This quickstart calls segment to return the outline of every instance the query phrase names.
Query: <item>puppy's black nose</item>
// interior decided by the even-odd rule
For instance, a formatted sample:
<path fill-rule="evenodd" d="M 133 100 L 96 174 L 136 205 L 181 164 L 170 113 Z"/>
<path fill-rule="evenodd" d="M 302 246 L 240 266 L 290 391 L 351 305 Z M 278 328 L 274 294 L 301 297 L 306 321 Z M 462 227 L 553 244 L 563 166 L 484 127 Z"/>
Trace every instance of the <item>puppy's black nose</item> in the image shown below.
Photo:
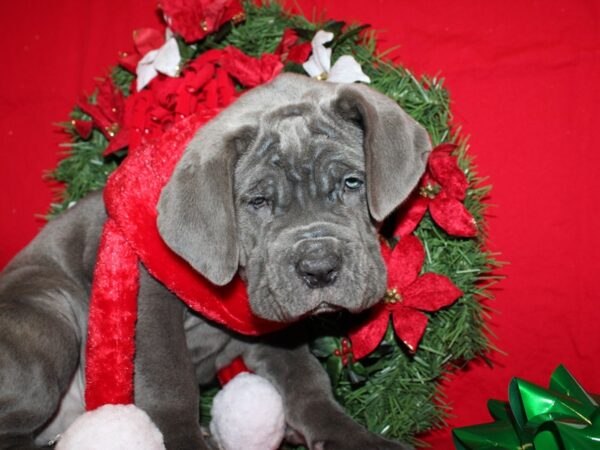
<path fill-rule="evenodd" d="M 341 263 L 340 259 L 337 255 L 329 253 L 324 255 L 322 252 L 311 252 L 303 257 L 296 265 L 296 270 L 298 274 L 309 288 L 322 288 L 333 284 L 337 278 Z"/>

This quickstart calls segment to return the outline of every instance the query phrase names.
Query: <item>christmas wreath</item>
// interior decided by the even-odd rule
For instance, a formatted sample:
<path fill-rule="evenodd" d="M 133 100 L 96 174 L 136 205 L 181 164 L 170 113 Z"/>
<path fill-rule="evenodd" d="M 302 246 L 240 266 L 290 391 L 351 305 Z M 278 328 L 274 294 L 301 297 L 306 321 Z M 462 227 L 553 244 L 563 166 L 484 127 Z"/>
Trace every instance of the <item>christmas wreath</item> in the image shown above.
<path fill-rule="evenodd" d="M 365 82 L 398 102 L 400 106 L 428 130 L 434 147 L 425 175 L 411 198 L 381 227 L 383 255 L 391 269 L 386 296 L 379 305 L 359 316 L 318 317 L 311 319 L 313 351 L 329 372 L 338 400 L 353 417 L 375 432 L 394 438 L 414 441 L 417 434 L 443 425 L 449 408 L 439 390 L 439 381 L 472 359 L 483 356 L 490 347 L 485 320 L 489 308 L 481 300 L 490 297 L 489 287 L 499 279 L 491 272 L 499 265 L 484 247 L 486 228 L 483 215 L 489 186 L 483 185 L 467 152 L 466 140 L 450 124 L 449 96 L 440 78 L 418 78 L 375 52 L 375 35 L 367 25 L 350 25 L 338 21 L 310 22 L 301 16 L 288 13 L 277 3 L 240 2 L 236 0 L 162 0 L 159 7 L 165 22 L 156 29 L 135 30 L 132 50 L 121 53 L 117 64 L 90 97 L 80 99 L 64 127 L 70 136 L 68 154 L 50 176 L 65 185 L 58 202 L 51 204 L 51 217 L 68 208 L 89 192 L 103 188 L 110 174 L 141 144 L 151 143 L 191 116 L 202 117 L 231 103 L 242 91 L 263 84 L 282 71 L 302 73 L 329 82 Z M 205 421 L 212 397 L 204 392 L 202 400 Z"/>

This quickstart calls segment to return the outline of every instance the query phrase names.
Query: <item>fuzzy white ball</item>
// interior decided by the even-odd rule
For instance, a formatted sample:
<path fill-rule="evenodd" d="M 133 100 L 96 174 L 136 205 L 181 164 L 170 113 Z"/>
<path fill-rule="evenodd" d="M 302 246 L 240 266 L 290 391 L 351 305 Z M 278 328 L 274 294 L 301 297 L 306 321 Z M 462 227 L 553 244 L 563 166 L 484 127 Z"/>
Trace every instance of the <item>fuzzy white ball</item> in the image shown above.
<path fill-rule="evenodd" d="M 222 450 L 273 450 L 278 449 L 283 439 L 285 430 L 285 422 L 283 402 L 279 394 L 269 381 L 257 375 L 248 373 L 241 373 L 227 383 L 221 391 L 215 396 L 212 408 L 212 420 L 210 426 L 211 432 L 220 446 Z"/>
<path fill-rule="evenodd" d="M 56 446 L 56 450 L 165 450 L 162 433 L 158 429 L 146 413 L 133 405 L 105 405 L 95 410 L 87 412 L 76 419 L 70 427 L 62 434 Z"/>

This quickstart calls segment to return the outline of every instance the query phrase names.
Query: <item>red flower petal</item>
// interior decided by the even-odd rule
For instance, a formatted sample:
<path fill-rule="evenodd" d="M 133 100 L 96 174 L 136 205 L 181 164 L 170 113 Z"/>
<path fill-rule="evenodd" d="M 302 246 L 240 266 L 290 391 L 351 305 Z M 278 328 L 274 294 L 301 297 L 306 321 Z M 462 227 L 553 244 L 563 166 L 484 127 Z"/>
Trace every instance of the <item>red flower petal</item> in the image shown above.
<path fill-rule="evenodd" d="M 312 51 L 311 43 L 306 42 L 297 45 L 291 48 L 288 53 L 287 61 L 293 62 L 298 64 L 302 64 L 307 61 L 309 56 Z"/>
<path fill-rule="evenodd" d="M 176 78 L 160 76 L 154 79 L 159 81 L 156 82 L 152 81 L 146 91 L 151 90 L 153 94 L 154 98 L 153 104 L 149 106 L 152 108 L 157 102 L 162 107 L 169 110 L 174 111 L 177 100 L 178 91 L 186 88 L 185 84 L 185 78 L 178 77 Z"/>
<path fill-rule="evenodd" d="M 142 141 L 142 137 L 145 132 L 146 120 L 149 113 L 155 103 L 155 96 L 151 90 L 146 89 L 141 92 L 129 96 L 126 100 L 127 108 L 126 106 L 125 124 L 130 133 L 129 140 L 129 151 L 131 152 L 137 148 Z"/>
<path fill-rule="evenodd" d="M 160 6 L 167 18 L 167 22 L 171 29 L 180 35 L 189 43 L 198 40 L 220 28 L 223 24 L 239 14 L 243 14 L 243 9 L 240 4 L 239 0 L 161 0 Z"/>
<path fill-rule="evenodd" d="M 282 62 L 290 61 L 299 64 L 304 63 L 308 58 L 312 50 L 311 43 L 307 42 L 296 45 L 298 38 L 297 34 L 291 29 L 286 29 L 278 46 L 275 51 L 275 54 L 279 56 Z"/>
<path fill-rule="evenodd" d="M 111 139 L 110 139 L 108 147 L 103 151 L 103 156 L 106 156 L 124 148 L 128 146 L 129 142 L 129 134 L 128 130 L 124 129 L 119 132 Z"/>
<path fill-rule="evenodd" d="M 443 307 L 449 306 L 462 296 L 462 291 L 454 285 L 450 279 L 442 275 L 433 273 L 426 273 L 420 277 L 408 287 L 402 291 L 402 304 L 403 306 L 431 312 L 437 311 Z"/>
<path fill-rule="evenodd" d="M 416 280 L 419 274 L 423 264 L 425 255 L 422 243 L 415 235 L 409 235 L 402 238 L 393 250 L 389 255 L 382 253 L 387 264 L 388 276 L 388 287 L 402 289 L 408 286 Z"/>
<path fill-rule="evenodd" d="M 465 197 L 465 193 L 468 187 L 468 182 L 465 175 L 458 166 L 457 158 L 448 153 L 457 146 L 449 144 L 436 147 L 430 156 L 428 164 L 428 168 L 435 180 L 441 185 L 443 189 L 449 196 L 462 201 Z"/>
<path fill-rule="evenodd" d="M 141 56 L 136 52 L 123 52 L 119 54 L 119 65 L 121 66 L 131 73 L 135 74 L 137 69 L 137 65 L 141 59 Z"/>
<path fill-rule="evenodd" d="M 191 93 L 186 89 L 182 89 L 178 94 L 177 98 L 177 102 L 175 106 L 175 112 L 177 115 L 187 117 L 195 111 L 198 100 L 198 97 Z M 212 79 L 207 85 L 214 82 Z"/>
<path fill-rule="evenodd" d="M 133 34 L 134 46 L 138 53 L 143 56 L 150 51 L 157 49 L 162 46 L 165 42 L 164 32 L 151 28 L 142 28 L 134 31 Z"/>
<path fill-rule="evenodd" d="M 381 303 L 369 311 L 367 318 L 358 325 L 353 327 L 349 331 L 349 337 L 352 343 L 352 349 L 355 359 L 361 359 L 375 350 L 383 338 L 387 329 L 389 318 L 389 312 Z"/>
<path fill-rule="evenodd" d="M 275 54 L 280 56 L 288 52 L 291 47 L 296 44 L 297 40 L 298 40 L 298 36 L 294 30 L 287 28 L 289 29 L 285 29 L 280 42 L 275 50 Z"/>
<path fill-rule="evenodd" d="M 204 10 L 209 27 L 211 27 L 211 21 L 213 30 L 210 32 L 218 30 L 224 23 L 241 16 L 243 19 L 244 10 L 239 0 L 204 0 L 205 5 Z"/>
<path fill-rule="evenodd" d="M 219 96 L 219 107 L 225 107 L 232 103 L 236 96 L 235 86 L 232 80 L 224 70 L 218 68 L 215 79 Z"/>
<path fill-rule="evenodd" d="M 90 136 L 93 127 L 93 123 L 91 121 L 83 120 L 73 120 L 72 123 L 73 126 L 78 135 L 84 139 L 88 139 Z"/>
<path fill-rule="evenodd" d="M 415 352 L 426 329 L 428 318 L 425 314 L 419 311 L 408 308 L 403 308 L 395 311 L 392 316 L 393 324 L 397 335 L 407 346 L 411 352 Z"/>
<path fill-rule="evenodd" d="M 473 237 L 477 235 L 477 227 L 473 217 L 462 203 L 454 198 L 451 198 L 443 191 L 433 199 L 429 205 L 429 210 L 434 221 L 450 235 L 465 237 Z"/>
<path fill-rule="evenodd" d="M 98 86 L 98 91 L 96 97 L 96 105 L 110 123 L 110 124 L 115 123 L 121 124 L 124 112 L 124 95 L 113 83 L 112 78 L 108 77 L 105 81 Z"/>
<path fill-rule="evenodd" d="M 227 52 L 227 57 L 222 60 L 221 67 L 226 71 L 243 85 L 247 87 L 254 87 L 267 82 L 274 78 L 283 69 L 283 65 L 277 56 L 272 54 L 263 54 L 260 59 L 254 58 L 245 54 L 240 50 L 234 47 L 228 47 L 224 50 Z"/>
<path fill-rule="evenodd" d="M 77 106 L 85 113 L 91 117 L 93 122 L 100 130 L 104 132 L 105 128 L 111 125 L 111 123 L 104 115 L 97 105 L 92 104 L 88 103 L 86 99 L 83 99 L 77 102 Z"/>
<path fill-rule="evenodd" d="M 184 84 L 186 88 L 191 92 L 197 91 L 203 87 L 208 81 L 214 77 L 215 73 L 215 66 L 212 64 L 205 64 L 195 70 L 190 70 L 185 72 L 184 77 Z"/>
<path fill-rule="evenodd" d="M 394 236 L 399 236 L 401 237 L 409 235 L 415 230 L 425 214 L 430 201 L 430 199 L 422 196 L 417 192 L 414 192 L 402 205 L 396 214 L 397 225 L 394 230 Z"/>
<path fill-rule="evenodd" d="M 206 107 L 210 109 L 218 108 L 219 104 L 219 99 L 216 80 L 212 79 L 204 86 L 203 93 L 205 94 L 204 101 Z"/>
<path fill-rule="evenodd" d="M 217 63 L 222 60 L 223 57 L 227 55 L 226 49 L 211 49 L 201 54 L 194 60 L 188 65 L 191 67 L 199 70 L 205 65 L 211 63 Z"/>

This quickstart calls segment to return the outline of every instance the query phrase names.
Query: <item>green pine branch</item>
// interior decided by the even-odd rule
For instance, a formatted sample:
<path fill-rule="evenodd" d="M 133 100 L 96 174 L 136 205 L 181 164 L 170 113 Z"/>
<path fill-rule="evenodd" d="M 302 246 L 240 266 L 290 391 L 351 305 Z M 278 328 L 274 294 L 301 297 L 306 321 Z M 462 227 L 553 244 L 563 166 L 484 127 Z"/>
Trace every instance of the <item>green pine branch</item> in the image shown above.
<path fill-rule="evenodd" d="M 375 51 L 376 34 L 364 25 L 322 20 L 312 23 L 303 17 L 287 13 L 277 2 L 266 2 L 260 6 L 251 1 L 245 1 L 246 21 L 236 25 L 229 24 L 213 35 L 191 45 L 179 40 L 180 51 L 187 62 L 208 49 L 232 45 L 253 56 L 275 51 L 285 29 L 294 28 L 303 41 L 310 41 L 317 29 L 325 29 L 336 34 L 332 45 L 334 61 L 343 54 L 353 54 L 372 81 L 371 86 L 397 101 L 407 112 L 427 129 L 434 145 L 444 142 L 457 142 L 459 166 L 465 171 L 470 184 L 465 204 L 476 220 L 481 230 L 480 239 L 453 238 L 439 228 L 427 214 L 415 232 L 426 247 L 426 258 L 423 271 L 440 273 L 450 278 L 465 294 L 453 305 L 431 315 L 429 325 L 417 352 L 413 355 L 407 352 L 390 327 L 384 340 L 377 350 L 363 360 L 344 365 L 334 351 L 341 348 L 341 341 L 346 335 L 344 315 L 328 318 L 313 318 L 310 323 L 314 330 L 313 351 L 323 362 L 330 375 L 336 396 L 350 414 L 373 431 L 389 437 L 421 443 L 414 438 L 417 433 L 444 426 L 450 408 L 439 388 L 439 382 L 474 358 L 484 357 L 493 346 L 485 320 L 490 314 L 489 302 L 493 297 L 488 289 L 501 278 L 496 273 L 501 264 L 496 260 L 496 255 L 484 249 L 486 233 L 486 202 L 490 188 L 478 174 L 475 166 L 467 151 L 468 146 L 459 129 L 451 129 L 450 97 L 440 77 L 418 79 L 407 69 L 396 66 Z M 77 134 L 69 122 L 64 127 L 71 137 L 65 157 L 51 174 L 51 178 L 64 184 L 65 189 L 50 209 L 53 215 L 67 208 L 90 191 L 101 189 L 124 155 L 103 157 L 102 153 L 108 144 L 106 138 L 96 129 L 86 141 Z M 117 66 L 110 76 L 127 97 L 134 75 Z M 212 398 L 217 389 L 211 388 L 201 399 L 203 422 L 207 424 Z M 75 108 L 71 118 L 90 120 L 80 111 Z M 303 71 L 299 65 L 287 64 L 285 71 Z"/>

